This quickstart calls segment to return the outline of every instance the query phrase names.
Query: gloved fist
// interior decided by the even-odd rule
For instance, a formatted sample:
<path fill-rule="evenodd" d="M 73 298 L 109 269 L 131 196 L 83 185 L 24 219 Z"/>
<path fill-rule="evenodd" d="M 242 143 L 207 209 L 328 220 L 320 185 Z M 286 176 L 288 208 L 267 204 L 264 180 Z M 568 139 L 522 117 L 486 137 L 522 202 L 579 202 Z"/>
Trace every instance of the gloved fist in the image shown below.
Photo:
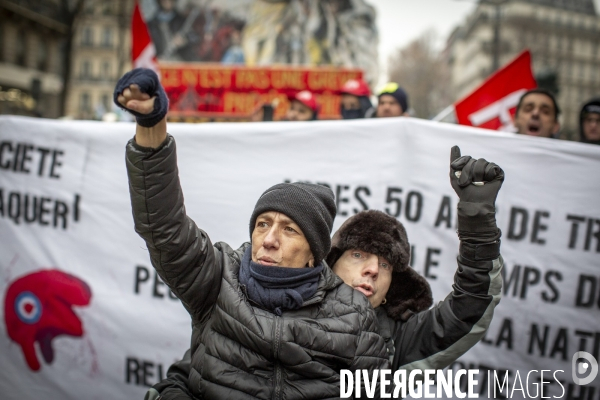
<path fill-rule="evenodd" d="M 459 146 L 453 146 L 451 150 L 450 178 L 452 186 L 462 202 L 483 203 L 494 206 L 497 196 L 504 179 L 504 172 L 499 166 L 484 159 L 475 159 L 469 156 L 461 156 L 461 152 Z"/>
<path fill-rule="evenodd" d="M 128 111 L 135 116 L 138 124 L 144 127 L 152 127 L 162 120 L 165 116 L 168 110 L 168 99 L 156 73 L 150 69 L 136 68 L 122 76 L 116 86 L 113 94 L 113 98 L 116 105 Z"/>
<path fill-rule="evenodd" d="M 453 188 L 459 197 L 458 210 L 458 232 L 460 239 L 478 243 L 484 243 L 497 240 L 500 236 L 500 231 L 497 227 L 495 217 L 495 202 L 499 191 L 504 179 L 504 172 L 499 166 L 484 159 L 475 159 L 469 156 L 462 156 L 458 146 L 454 146 L 451 150 L 450 179 Z"/>

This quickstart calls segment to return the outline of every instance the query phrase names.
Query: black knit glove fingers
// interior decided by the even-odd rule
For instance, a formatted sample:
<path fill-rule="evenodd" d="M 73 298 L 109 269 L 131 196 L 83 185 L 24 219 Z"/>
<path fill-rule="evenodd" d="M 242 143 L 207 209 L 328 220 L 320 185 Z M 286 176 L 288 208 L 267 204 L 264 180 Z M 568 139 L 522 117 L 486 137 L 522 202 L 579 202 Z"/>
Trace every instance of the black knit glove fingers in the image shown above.
<path fill-rule="evenodd" d="M 450 177 L 451 185 L 459 197 L 458 212 L 458 232 L 461 239 L 472 239 L 478 242 L 486 242 L 496 240 L 501 236 L 496 224 L 495 215 L 495 202 L 499 191 L 504 179 L 504 172 L 499 166 L 484 159 L 475 159 L 469 156 L 462 156 L 458 146 L 454 146 L 451 151 Z"/>
<path fill-rule="evenodd" d="M 152 127 L 162 120 L 165 116 L 168 110 L 168 99 L 160 82 L 158 76 L 153 70 L 142 68 L 137 68 L 128 72 L 118 81 L 113 94 L 114 103 L 121 108 L 126 110 L 135 116 L 138 124 L 145 127 Z M 139 93 L 148 95 L 148 98 L 154 98 L 153 108 L 148 112 L 143 112 L 129 108 L 119 102 L 119 97 L 125 93 L 130 94 L 133 90 L 135 93 L 136 87 L 139 88 Z M 146 101 L 146 97 L 137 96 L 132 99 Z"/>

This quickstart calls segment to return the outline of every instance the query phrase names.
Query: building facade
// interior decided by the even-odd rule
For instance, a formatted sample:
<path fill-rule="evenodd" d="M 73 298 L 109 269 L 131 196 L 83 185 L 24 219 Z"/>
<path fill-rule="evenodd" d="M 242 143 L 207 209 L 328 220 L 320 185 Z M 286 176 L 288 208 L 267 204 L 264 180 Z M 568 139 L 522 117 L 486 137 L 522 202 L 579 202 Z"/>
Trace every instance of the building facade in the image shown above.
<path fill-rule="evenodd" d="M 131 50 L 130 28 L 133 0 L 86 0 L 81 14 L 77 20 L 71 58 L 71 75 L 69 85 L 69 94 L 66 109 L 67 115 L 77 119 L 99 119 L 112 109 L 112 97 L 114 86 L 121 75 L 131 68 L 130 55 Z"/>
<path fill-rule="evenodd" d="M 447 48 L 454 92 L 458 100 L 477 87 L 499 66 L 504 65 L 525 49 L 531 50 L 534 74 L 538 76 L 555 74 L 559 92 L 557 98 L 561 111 L 561 137 L 574 139 L 578 131 L 580 106 L 589 98 L 600 95 L 600 18 L 592 0 L 480 0 L 475 10 L 467 19 L 463 25 L 455 29 L 448 39 Z"/>
<path fill-rule="evenodd" d="M 14 0 L 0 0 L 0 114 L 9 114 L 55 118 L 60 116 L 60 99 L 62 88 L 62 46 L 69 29 L 62 19 L 58 1 Z"/>

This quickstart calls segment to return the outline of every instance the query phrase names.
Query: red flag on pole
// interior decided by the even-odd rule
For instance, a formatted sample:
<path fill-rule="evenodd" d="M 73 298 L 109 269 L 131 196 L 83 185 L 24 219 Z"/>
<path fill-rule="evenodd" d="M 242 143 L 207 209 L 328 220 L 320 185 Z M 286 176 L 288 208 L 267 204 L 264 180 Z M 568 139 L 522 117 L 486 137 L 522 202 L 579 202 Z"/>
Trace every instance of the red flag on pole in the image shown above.
<path fill-rule="evenodd" d="M 135 69 L 139 67 L 152 69 L 158 73 L 158 66 L 156 58 L 156 51 L 148 30 L 146 23 L 143 18 L 138 2 L 136 0 L 132 20 L 131 30 L 132 40 L 132 62 Z"/>
<path fill-rule="evenodd" d="M 537 87 L 531 68 L 531 56 L 529 50 L 525 50 L 511 62 L 491 75 L 487 80 L 468 96 L 455 103 L 455 113 L 459 124 L 480 127 L 489 129 L 514 131 L 513 119 L 519 99 L 526 91 Z"/>

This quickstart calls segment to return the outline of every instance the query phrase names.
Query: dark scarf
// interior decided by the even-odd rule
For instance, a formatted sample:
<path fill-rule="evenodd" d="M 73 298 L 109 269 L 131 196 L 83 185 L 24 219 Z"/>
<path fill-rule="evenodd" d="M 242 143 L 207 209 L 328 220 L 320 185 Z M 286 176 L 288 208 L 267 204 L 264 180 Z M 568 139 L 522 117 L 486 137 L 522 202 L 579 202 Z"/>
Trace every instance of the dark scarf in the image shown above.
<path fill-rule="evenodd" d="M 266 266 L 255 263 L 251 260 L 251 247 L 249 247 L 244 254 L 240 268 L 239 277 L 240 284 L 245 286 L 248 298 L 264 309 L 279 315 L 285 310 L 291 310 L 300 308 L 304 302 L 316 293 L 323 265 L 319 265 L 313 268 L 293 268 Z"/>

